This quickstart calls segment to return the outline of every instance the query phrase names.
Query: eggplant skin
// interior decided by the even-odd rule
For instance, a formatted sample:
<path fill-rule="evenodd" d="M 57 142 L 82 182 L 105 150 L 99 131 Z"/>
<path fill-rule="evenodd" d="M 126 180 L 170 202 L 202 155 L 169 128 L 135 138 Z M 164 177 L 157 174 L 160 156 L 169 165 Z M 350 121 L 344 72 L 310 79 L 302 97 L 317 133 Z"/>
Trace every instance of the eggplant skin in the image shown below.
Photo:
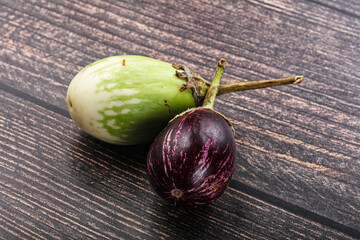
<path fill-rule="evenodd" d="M 121 145 L 133 145 L 151 142 L 173 117 L 186 110 L 196 106 L 191 88 L 180 92 L 187 80 L 178 78 L 175 68 L 169 63 L 144 56 L 128 55 L 106 57 L 90 64 L 81 70 L 73 79 L 69 85 L 67 93 L 67 105 L 71 117 L 82 130 L 96 138 L 109 143 Z"/>
<path fill-rule="evenodd" d="M 236 145 L 233 131 L 227 120 L 223 116 L 211 109 L 199 108 L 187 112 L 172 120 L 159 134 L 151 145 L 147 159 L 147 168 L 150 184 L 157 194 L 174 206 L 190 208 L 195 208 L 210 203 L 219 197 L 226 189 L 234 171 L 236 152 Z"/>

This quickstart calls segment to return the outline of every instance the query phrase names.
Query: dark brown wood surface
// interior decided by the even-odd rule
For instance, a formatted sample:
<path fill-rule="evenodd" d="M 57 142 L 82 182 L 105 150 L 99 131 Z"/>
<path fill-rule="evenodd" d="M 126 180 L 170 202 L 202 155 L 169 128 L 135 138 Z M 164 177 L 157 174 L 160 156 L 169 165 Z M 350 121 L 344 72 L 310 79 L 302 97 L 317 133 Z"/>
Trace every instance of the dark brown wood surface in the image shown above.
<path fill-rule="evenodd" d="M 93 0 L 0 0 L 0 114 L 0 239 L 360 239 L 360 2 L 356 0 L 342 1 L 328 0 L 277 1 L 267 0 L 232 1 L 139 1 Z M 77 72 L 91 62 L 109 56 L 126 54 L 144 55 L 166 61 L 185 64 L 210 81 L 217 62 L 222 56 L 229 62 L 222 81 L 227 83 L 305 75 L 302 84 L 227 94 L 217 98 L 215 108 L 229 118 L 235 127 L 238 153 L 235 172 L 227 190 L 217 201 L 202 209 L 187 211 L 172 208 L 157 197 L 148 184 L 145 162 L 149 144 L 134 146 L 115 146 L 101 142 L 85 134 L 77 127 L 68 114 L 65 99 L 68 85 Z"/>

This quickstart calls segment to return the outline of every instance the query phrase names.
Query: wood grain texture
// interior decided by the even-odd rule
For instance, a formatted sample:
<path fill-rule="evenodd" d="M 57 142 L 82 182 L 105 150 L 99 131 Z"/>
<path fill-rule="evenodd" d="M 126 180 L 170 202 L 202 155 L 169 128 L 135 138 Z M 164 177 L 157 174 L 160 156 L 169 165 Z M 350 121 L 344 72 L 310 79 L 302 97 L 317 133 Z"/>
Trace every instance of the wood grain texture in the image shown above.
<path fill-rule="evenodd" d="M 0 234 L 4 239 L 23 238 L 47 239 L 51 238 L 136 239 L 189 238 L 212 239 L 357 239 L 360 235 L 360 184 L 359 180 L 360 158 L 360 76 L 358 71 L 360 64 L 360 14 L 358 1 L 275 1 L 267 0 L 194 2 L 158 1 L 112 1 L 2 0 L 0 9 L 1 105 L 0 214 Z M 300 85 L 279 87 L 225 95 L 218 98 L 215 108 L 231 119 L 236 131 L 238 152 L 236 169 L 228 191 L 215 203 L 204 209 L 190 213 L 170 208 L 158 199 L 148 185 L 145 169 L 145 162 L 148 146 L 116 147 L 102 143 L 89 137 L 77 128 L 67 113 L 65 99 L 67 87 L 74 75 L 84 66 L 103 57 L 122 54 L 140 54 L 167 61 L 185 64 L 207 79 L 211 78 L 218 59 L 223 56 L 229 63 L 223 78 L 225 83 L 304 75 L 306 79 Z"/>

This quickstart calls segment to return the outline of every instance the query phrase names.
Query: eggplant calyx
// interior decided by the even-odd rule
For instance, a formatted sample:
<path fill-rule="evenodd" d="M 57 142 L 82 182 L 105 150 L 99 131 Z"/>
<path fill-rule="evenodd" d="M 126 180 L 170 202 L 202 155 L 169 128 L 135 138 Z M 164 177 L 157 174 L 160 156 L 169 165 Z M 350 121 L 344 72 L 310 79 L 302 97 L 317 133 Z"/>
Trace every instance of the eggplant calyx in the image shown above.
<path fill-rule="evenodd" d="M 195 111 L 199 109 L 204 109 L 204 107 L 193 107 L 195 108 L 190 108 L 185 111 L 182 111 L 184 112 L 178 114 L 172 118 L 169 122 L 170 123 L 176 119 L 183 116 L 184 115 L 190 112 Z M 215 109 L 208 108 L 206 109 L 211 110 L 215 113 L 219 115 L 228 123 L 232 130 L 235 135 L 235 129 L 234 129 L 232 124 L 224 115 L 219 112 L 214 110 Z"/>
<path fill-rule="evenodd" d="M 209 89 L 210 83 L 204 79 L 199 75 L 191 70 L 187 67 L 183 65 L 175 63 L 171 65 L 176 69 L 176 76 L 180 78 L 186 79 L 187 83 L 182 86 L 180 90 L 180 92 L 181 92 L 189 88 L 192 89 L 193 95 L 195 101 L 195 105 L 197 106 L 201 106 L 202 104 L 208 89 Z M 177 71 L 180 70 L 182 71 Z"/>
<path fill-rule="evenodd" d="M 212 109 L 214 112 L 218 114 L 222 117 L 223 117 L 223 118 L 229 125 L 233 132 L 233 134 L 235 134 L 235 130 L 231 122 L 229 121 L 231 120 L 229 120 L 221 113 Z"/>

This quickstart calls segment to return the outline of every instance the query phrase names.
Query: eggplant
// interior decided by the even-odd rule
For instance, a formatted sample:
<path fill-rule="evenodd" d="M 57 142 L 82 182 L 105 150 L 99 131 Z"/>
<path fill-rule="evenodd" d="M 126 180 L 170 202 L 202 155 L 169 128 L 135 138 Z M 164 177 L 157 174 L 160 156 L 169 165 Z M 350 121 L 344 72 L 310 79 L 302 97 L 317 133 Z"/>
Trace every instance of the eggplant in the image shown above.
<path fill-rule="evenodd" d="M 220 196 L 226 188 L 230 180 L 234 170 L 236 153 L 236 146 L 233 132 L 229 124 L 223 116 L 210 109 L 200 108 L 195 110 L 189 111 L 171 121 L 167 127 L 160 133 L 153 143 L 150 149 L 147 160 L 147 168 L 150 178 L 150 182 L 156 192 L 164 199 L 168 201 L 175 206 L 194 207 L 203 205 L 211 202 Z"/>
<path fill-rule="evenodd" d="M 168 201 L 171 205 L 189 208 L 202 206 L 211 202 L 218 198 L 226 189 L 234 171 L 236 154 L 236 147 L 234 135 L 234 131 L 230 122 L 222 115 L 212 109 L 215 98 L 226 61 L 223 59 L 219 61 L 217 70 L 215 74 L 214 79 L 206 96 L 202 107 L 195 108 L 188 110 L 172 119 L 156 138 L 150 148 L 147 159 L 147 170 L 151 186 L 159 196 Z"/>
<path fill-rule="evenodd" d="M 96 138 L 109 143 L 123 145 L 133 145 L 152 141 L 172 117 L 189 108 L 196 106 L 196 102 L 191 89 L 187 89 L 182 85 L 187 84 L 186 79 L 177 77 L 176 71 L 184 72 L 172 66 L 172 64 L 143 56 L 124 55 L 122 56 L 114 56 L 102 59 L 91 64 L 82 69 L 73 79 L 69 85 L 67 93 L 67 104 L 70 115 L 82 130 Z"/>
<path fill-rule="evenodd" d="M 96 138 L 109 143 L 123 145 L 130 145 L 151 142 L 173 117 L 187 109 L 200 106 L 211 84 L 183 65 L 169 63 L 144 56 L 128 55 L 122 55 L 105 58 L 90 64 L 81 70 L 73 79 L 69 85 L 67 93 L 67 104 L 69 112 L 74 121 L 82 130 Z M 263 87 L 294 83 L 294 77 L 277 81 L 270 80 L 254 82 L 246 82 L 234 84 L 224 84 L 219 87 L 218 95 L 231 92 Z"/>

